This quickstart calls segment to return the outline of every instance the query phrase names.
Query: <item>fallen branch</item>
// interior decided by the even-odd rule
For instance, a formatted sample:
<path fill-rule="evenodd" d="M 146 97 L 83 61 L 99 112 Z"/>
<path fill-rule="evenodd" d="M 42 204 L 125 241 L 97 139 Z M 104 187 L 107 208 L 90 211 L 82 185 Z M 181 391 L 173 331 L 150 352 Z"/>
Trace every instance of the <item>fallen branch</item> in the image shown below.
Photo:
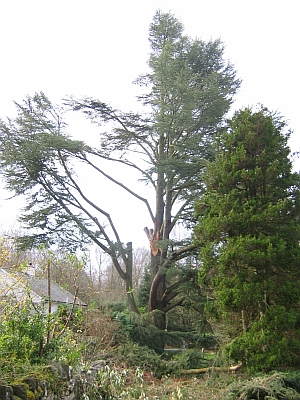
<path fill-rule="evenodd" d="M 189 374 L 198 374 L 207 372 L 212 371 L 220 371 L 222 372 L 235 371 L 242 367 L 242 363 L 241 363 L 234 366 L 226 367 L 208 367 L 196 369 L 182 370 L 181 373 L 182 375 Z"/>

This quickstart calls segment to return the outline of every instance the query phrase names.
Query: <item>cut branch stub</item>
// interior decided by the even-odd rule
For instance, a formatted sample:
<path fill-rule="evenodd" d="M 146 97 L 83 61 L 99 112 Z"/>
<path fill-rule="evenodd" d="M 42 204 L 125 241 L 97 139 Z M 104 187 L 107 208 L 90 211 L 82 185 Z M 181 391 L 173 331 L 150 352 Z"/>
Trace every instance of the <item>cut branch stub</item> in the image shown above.
<path fill-rule="evenodd" d="M 159 250 L 160 250 L 158 246 L 159 234 L 157 231 L 155 235 L 153 228 L 149 230 L 146 226 L 144 229 L 144 231 L 146 234 L 149 241 L 152 255 L 155 256 L 158 254 Z"/>

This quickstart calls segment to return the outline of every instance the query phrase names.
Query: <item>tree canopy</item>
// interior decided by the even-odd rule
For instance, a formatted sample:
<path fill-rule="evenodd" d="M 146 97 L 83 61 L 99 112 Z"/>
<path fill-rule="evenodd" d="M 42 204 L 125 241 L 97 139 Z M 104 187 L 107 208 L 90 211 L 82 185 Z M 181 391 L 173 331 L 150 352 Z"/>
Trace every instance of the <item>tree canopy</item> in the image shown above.
<path fill-rule="evenodd" d="M 217 144 L 218 148 L 216 160 L 208 166 L 204 180 L 206 187 L 205 195 L 199 201 L 196 208 L 200 222 L 195 229 L 203 264 L 200 274 L 201 281 L 211 289 L 216 299 L 216 307 L 220 318 L 224 317 L 231 329 L 231 338 L 236 338 L 230 347 L 232 356 L 257 369 L 270 369 L 280 365 L 295 364 L 299 362 L 299 341 L 300 325 L 299 314 L 300 264 L 299 189 L 299 173 L 292 173 L 292 165 L 289 157 L 290 150 L 287 144 L 290 132 L 285 132 L 285 122 L 278 116 L 263 108 L 257 111 L 246 109 L 237 112 L 229 122 L 228 130 L 218 136 Z"/>
<path fill-rule="evenodd" d="M 101 200 L 92 198 L 90 193 L 84 192 L 76 177 L 76 168 L 80 168 L 80 163 L 103 176 L 143 203 L 147 214 L 151 217 L 153 226 L 145 228 L 151 248 L 151 284 L 149 310 L 160 310 L 163 314 L 184 301 L 183 297 L 176 301 L 180 281 L 168 280 L 168 271 L 176 265 L 184 272 L 178 275 L 182 281 L 190 280 L 190 269 L 185 271 L 182 259 L 192 254 L 196 247 L 188 236 L 178 241 L 171 237 L 172 232 L 177 224 L 182 223 L 188 226 L 194 223 L 193 212 L 193 200 L 203 192 L 202 174 L 208 160 L 213 158 L 211 143 L 213 135 L 218 131 L 240 85 L 233 66 L 223 58 L 224 46 L 220 40 L 204 42 L 198 39 L 193 40 L 183 34 L 183 25 L 171 14 L 157 11 L 150 26 L 149 39 L 151 48 L 148 73 L 140 76 L 136 81 L 143 91 L 139 99 L 144 107 L 144 113 L 123 112 L 96 99 L 89 98 L 65 100 L 64 107 L 82 111 L 92 122 L 101 126 L 107 124 L 107 131 L 100 130 L 100 143 L 98 147 L 89 146 L 82 140 L 76 140 L 67 134 L 67 127 L 63 120 L 63 110 L 53 104 L 43 93 L 27 96 L 23 103 L 16 103 L 19 117 L 0 122 L 0 133 L 3 146 L 0 151 L 1 170 L 8 188 L 17 195 L 26 194 L 28 203 L 21 220 L 34 230 L 27 245 L 62 240 L 66 245 L 75 247 L 92 241 L 111 256 L 114 266 L 126 285 L 130 308 L 137 311 L 132 293 L 131 274 L 131 244 L 124 246 L 109 212 L 101 207 Z M 102 167 L 104 161 L 115 162 L 119 167 L 138 172 L 141 178 L 153 191 L 156 201 L 153 210 L 149 200 L 119 180 Z M 134 218 L 134 210 L 131 210 L 129 218 Z"/>

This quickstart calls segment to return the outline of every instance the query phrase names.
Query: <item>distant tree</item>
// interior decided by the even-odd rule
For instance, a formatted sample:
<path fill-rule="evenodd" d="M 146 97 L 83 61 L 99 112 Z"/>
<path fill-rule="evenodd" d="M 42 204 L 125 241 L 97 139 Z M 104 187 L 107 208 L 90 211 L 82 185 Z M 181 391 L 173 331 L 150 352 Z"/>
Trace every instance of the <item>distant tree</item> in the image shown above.
<path fill-rule="evenodd" d="M 41 255 L 39 251 L 20 250 L 18 246 L 18 238 L 25 234 L 23 229 L 23 231 L 18 228 L 9 227 L 11 228 L 3 229 L 0 233 L 0 268 L 9 269 L 15 269 L 22 265 L 30 265 L 38 263 Z"/>
<path fill-rule="evenodd" d="M 143 279 L 143 277 L 145 270 L 149 267 L 150 261 L 150 257 L 149 250 L 145 248 L 140 247 L 133 250 L 133 286 L 134 290 L 138 289 Z"/>
<path fill-rule="evenodd" d="M 171 14 L 157 12 L 150 27 L 149 36 L 151 51 L 149 62 L 149 73 L 137 79 L 137 83 L 146 89 L 140 98 L 145 108 L 145 114 L 124 113 L 98 100 L 87 98 L 80 101 L 69 99 L 66 104 L 76 110 L 82 110 L 94 123 L 107 124 L 107 132 L 100 133 L 100 146 L 95 148 L 72 138 L 66 134 L 66 126 L 62 119 L 62 111 L 52 105 L 43 93 L 25 99 L 24 103 L 16 104 L 19 115 L 15 120 L 1 121 L 0 134 L 3 145 L 0 151 L 1 169 L 8 188 L 17 195 L 26 194 L 28 204 L 21 220 L 38 233 L 28 240 L 28 245 L 44 242 L 57 242 L 60 238 L 69 249 L 92 241 L 111 257 L 114 267 L 124 282 L 130 310 L 138 312 L 132 292 L 132 244 L 123 244 L 110 214 L 101 207 L 101 198 L 83 190 L 78 181 L 75 170 L 81 163 L 125 191 L 144 204 L 147 216 L 151 218 L 153 226 L 145 229 L 151 248 L 151 282 L 148 311 L 160 310 L 162 316 L 160 327 L 165 328 L 165 313 L 183 302 L 183 297 L 177 299 L 179 282 L 174 285 L 175 275 L 169 285 L 167 274 L 174 266 L 181 268 L 183 264 L 177 262 L 195 251 L 195 246 L 188 236 L 180 241 L 173 240 L 171 234 L 176 225 L 182 223 L 186 226 L 193 224 L 193 199 L 203 191 L 202 174 L 207 160 L 211 158 L 211 138 L 218 129 L 240 84 L 232 65 L 223 59 L 224 46 L 219 40 L 206 42 L 191 39 L 183 35 L 183 25 Z M 153 191 L 156 201 L 154 211 L 147 199 L 135 191 L 134 186 L 127 186 L 108 172 L 112 162 L 122 169 L 139 173 L 141 178 Z M 134 205 L 131 211 L 123 210 L 129 225 L 135 214 Z M 190 277 L 180 275 L 183 282 Z M 100 221 L 106 218 L 106 225 Z M 109 164 L 104 170 L 104 162 Z"/>
<path fill-rule="evenodd" d="M 233 341 L 230 347 L 232 356 L 248 363 L 249 368 L 260 369 L 270 369 L 279 366 L 299 363 L 300 345 L 300 320 L 299 316 L 300 284 L 300 227 L 299 222 L 300 210 L 299 173 L 293 173 L 290 157 L 290 150 L 287 144 L 290 133 L 284 133 L 285 123 L 281 118 L 263 108 L 255 112 L 248 108 L 236 113 L 229 123 L 229 130 L 220 135 L 217 142 L 219 152 L 215 161 L 208 166 L 204 179 L 207 191 L 195 207 L 200 221 L 195 231 L 203 263 L 200 275 L 201 281 L 213 290 L 219 315 L 223 316 L 231 330 Z"/>
<path fill-rule="evenodd" d="M 40 261 L 38 265 L 34 265 L 35 275 L 38 276 L 42 276 L 48 279 L 48 274 L 50 272 L 50 278 L 60 286 L 67 290 L 71 293 L 78 296 L 83 301 L 87 303 L 91 300 L 93 283 L 92 279 L 87 270 L 88 258 L 84 255 L 80 256 L 60 250 L 50 251 L 46 249 L 40 249 L 40 252 L 43 257 Z M 50 271 L 48 272 L 48 267 L 50 268 Z"/>
<path fill-rule="evenodd" d="M 96 261 L 98 265 L 98 269 L 92 269 L 93 290 L 95 295 L 94 297 L 103 300 L 103 293 L 107 301 L 108 292 L 111 292 L 111 300 L 113 297 L 116 302 L 120 297 L 120 292 L 124 293 L 124 282 L 118 274 L 109 258 L 108 258 L 106 253 L 97 251 L 97 257 Z M 132 288 L 135 294 L 137 292 L 142 281 L 144 271 L 147 266 L 149 266 L 149 250 L 145 248 L 134 248 L 132 251 Z M 116 295 L 112 295 L 114 291 Z"/>
<path fill-rule="evenodd" d="M 149 302 L 149 294 L 151 286 L 150 271 L 150 263 L 144 270 L 144 271 L 141 282 L 138 289 L 137 300 L 138 306 L 146 308 Z"/>

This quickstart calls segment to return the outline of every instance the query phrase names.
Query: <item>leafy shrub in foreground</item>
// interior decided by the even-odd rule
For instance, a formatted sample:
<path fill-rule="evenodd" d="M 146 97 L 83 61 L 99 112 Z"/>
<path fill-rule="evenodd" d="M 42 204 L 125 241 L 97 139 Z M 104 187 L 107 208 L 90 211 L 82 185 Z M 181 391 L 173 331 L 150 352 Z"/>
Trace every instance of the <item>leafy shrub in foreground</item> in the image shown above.
<path fill-rule="evenodd" d="M 100 369 L 92 382 L 88 380 L 90 379 L 82 378 L 80 384 L 76 390 L 75 397 L 77 399 L 99 400 L 104 399 L 147 399 L 144 386 L 143 373 L 140 369 L 136 369 L 134 373 L 126 369 L 112 369 L 107 365 Z"/>
<path fill-rule="evenodd" d="M 2 309 L 0 323 L 0 359 L 5 360 L 10 364 L 14 363 L 25 362 L 30 364 L 39 363 L 46 359 L 51 360 L 59 360 L 64 362 L 73 364 L 81 357 L 82 345 L 79 345 L 75 335 L 70 328 L 63 327 L 63 321 L 59 319 L 59 315 L 51 314 L 50 316 L 44 312 L 43 308 L 33 307 L 29 297 L 20 303 L 15 303 L 7 304 Z M 58 329 L 57 333 L 54 328 Z"/>
<path fill-rule="evenodd" d="M 38 360 L 40 348 L 43 338 L 46 333 L 46 328 L 47 324 L 45 315 L 37 309 L 34 313 L 32 307 L 30 300 L 29 299 L 19 304 L 7 304 L 3 309 L 1 314 L 0 333 L 0 358 L 5 358 L 11 361 L 14 360 L 19 360 L 33 362 Z"/>

